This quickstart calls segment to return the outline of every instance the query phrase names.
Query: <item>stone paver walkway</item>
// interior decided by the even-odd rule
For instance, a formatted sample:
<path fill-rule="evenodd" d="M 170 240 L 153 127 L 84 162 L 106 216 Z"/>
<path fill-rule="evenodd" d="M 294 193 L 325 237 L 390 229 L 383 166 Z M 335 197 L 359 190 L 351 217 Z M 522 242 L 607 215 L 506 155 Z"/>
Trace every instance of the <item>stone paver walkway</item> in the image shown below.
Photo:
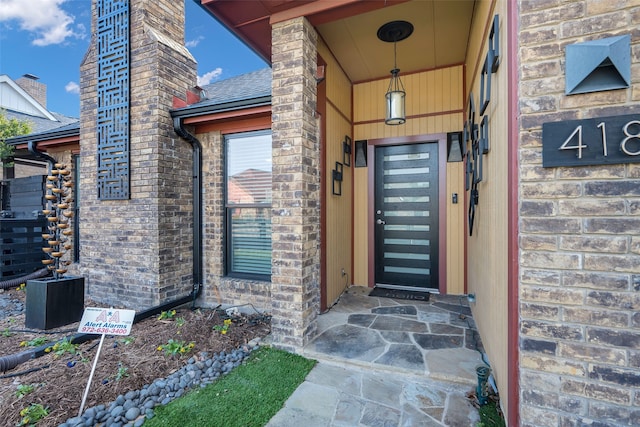
<path fill-rule="evenodd" d="M 370 288 L 352 287 L 342 295 L 338 303 L 327 313 L 318 317 L 319 334 L 303 351 L 304 356 L 319 360 L 318 364 L 287 402 L 285 406 L 269 423 L 269 427 L 363 426 L 374 427 L 444 426 L 457 427 L 475 426 L 479 419 L 477 411 L 465 396 L 476 387 L 475 367 L 483 364 L 480 353 L 482 347 L 465 298 L 433 295 L 428 302 L 369 297 Z"/>

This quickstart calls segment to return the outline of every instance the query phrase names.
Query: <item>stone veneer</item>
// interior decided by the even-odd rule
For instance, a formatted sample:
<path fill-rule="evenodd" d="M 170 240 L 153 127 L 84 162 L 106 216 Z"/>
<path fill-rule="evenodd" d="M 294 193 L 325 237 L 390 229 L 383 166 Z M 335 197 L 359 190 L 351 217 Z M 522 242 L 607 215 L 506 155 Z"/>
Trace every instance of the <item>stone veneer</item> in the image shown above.
<path fill-rule="evenodd" d="M 282 348 L 294 350 L 303 347 L 316 334 L 316 318 L 319 310 L 320 214 L 320 152 L 318 123 L 315 116 L 316 106 L 316 90 L 317 34 L 306 18 L 297 18 L 272 25 L 272 133 L 273 155 L 272 250 L 272 331 L 274 344 Z"/>
<path fill-rule="evenodd" d="M 81 65 L 81 116 L 80 137 L 81 155 L 80 210 L 80 258 L 79 273 L 86 277 L 88 293 L 93 300 L 108 304 L 126 304 L 129 308 L 140 309 L 189 294 L 192 287 L 192 161 L 191 146 L 175 134 L 169 113 L 174 96 L 184 99 L 186 92 L 196 84 L 196 62 L 184 46 L 184 2 L 168 0 L 130 0 L 130 173 L 131 199 L 121 201 L 101 201 L 97 199 L 96 180 L 96 85 L 97 61 L 95 36 Z M 94 1 L 93 6 L 93 28 L 96 22 Z"/>
<path fill-rule="evenodd" d="M 628 0 L 579 1 L 531 0 L 520 2 L 519 42 L 520 180 L 519 188 L 520 206 L 520 409 L 521 425 L 533 427 L 595 425 L 601 426 L 640 425 L 640 244 L 640 164 L 550 168 L 542 168 L 541 138 L 542 124 L 546 122 L 639 113 L 640 96 L 640 2 Z M 564 53 L 567 44 L 631 33 L 632 88 L 569 96 L 564 95 Z"/>

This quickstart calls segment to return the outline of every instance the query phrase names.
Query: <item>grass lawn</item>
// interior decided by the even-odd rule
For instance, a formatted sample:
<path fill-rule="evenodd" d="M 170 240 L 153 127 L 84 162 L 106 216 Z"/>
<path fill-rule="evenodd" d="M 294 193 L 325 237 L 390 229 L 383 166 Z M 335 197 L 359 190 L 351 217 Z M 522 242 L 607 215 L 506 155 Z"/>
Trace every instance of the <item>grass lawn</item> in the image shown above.
<path fill-rule="evenodd" d="M 496 402 L 491 401 L 485 405 L 481 406 L 479 409 L 480 418 L 481 420 L 477 427 L 505 427 L 505 421 L 500 411 Z"/>
<path fill-rule="evenodd" d="M 188 425 L 197 426 L 258 427 L 264 426 L 283 406 L 286 400 L 303 381 L 317 362 L 284 351 L 263 347 L 252 354 L 248 361 L 207 387 L 195 390 L 163 407 L 156 408 L 154 418 L 145 422 L 144 427 L 168 426 L 175 427 Z"/>

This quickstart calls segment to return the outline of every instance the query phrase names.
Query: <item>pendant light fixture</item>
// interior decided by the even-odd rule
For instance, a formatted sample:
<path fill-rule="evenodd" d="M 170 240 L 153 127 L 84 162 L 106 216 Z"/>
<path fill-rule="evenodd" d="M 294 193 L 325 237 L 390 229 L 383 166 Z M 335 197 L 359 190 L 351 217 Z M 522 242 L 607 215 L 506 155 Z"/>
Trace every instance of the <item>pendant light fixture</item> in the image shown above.
<path fill-rule="evenodd" d="M 413 33 L 413 25 L 406 21 L 392 21 L 381 26 L 378 30 L 377 35 L 380 40 L 386 42 L 393 42 L 394 46 L 394 67 L 391 71 L 391 78 L 387 92 L 385 95 L 386 111 L 385 124 L 390 125 L 397 125 L 406 123 L 405 100 L 406 93 L 399 76 L 399 70 L 397 66 L 397 57 L 396 46 L 397 42 L 407 38 Z"/>

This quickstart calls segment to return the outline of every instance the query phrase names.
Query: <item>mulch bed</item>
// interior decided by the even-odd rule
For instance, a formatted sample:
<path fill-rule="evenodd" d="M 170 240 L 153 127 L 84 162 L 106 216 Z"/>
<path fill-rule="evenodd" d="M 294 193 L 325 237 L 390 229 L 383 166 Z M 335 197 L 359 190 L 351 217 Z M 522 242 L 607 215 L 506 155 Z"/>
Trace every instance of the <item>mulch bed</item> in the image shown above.
<path fill-rule="evenodd" d="M 164 378 L 184 366 L 189 357 L 201 358 L 201 351 L 211 354 L 232 350 L 246 344 L 255 338 L 262 338 L 270 332 L 269 317 L 258 313 L 233 317 L 232 322 L 225 335 L 213 327 L 221 327 L 228 316 L 222 310 L 179 308 L 171 319 L 159 320 L 157 315 L 134 324 L 130 336 L 106 336 L 104 342 L 86 403 L 85 409 L 102 403 L 107 404 L 128 391 L 137 390 L 159 378 Z M 32 404 L 38 403 L 49 409 L 49 414 L 37 426 L 55 426 L 77 415 L 87 383 L 98 346 L 100 336 L 96 334 L 96 339 L 79 345 L 77 355 L 67 353 L 59 355 L 50 352 L 39 358 L 30 360 L 5 373 L 0 372 L 0 418 L 6 426 L 17 426 L 21 420 L 20 411 Z M 77 323 L 50 331 L 56 334 L 45 334 L 40 331 L 24 332 L 24 314 L 0 319 L 0 356 L 8 356 L 26 350 L 25 344 L 43 337 L 51 344 L 76 333 Z M 170 339 L 175 341 L 195 344 L 191 350 L 181 355 L 168 355 L 158 346 L 166 346 Z M 24 291 L 14 289 L 0 292 L 0 298 L 24 299 Z M 15 395 L 20 384 L 34 386 L 34 391 L 20 398 Z M 101 306 L 94 303 L 88 303 L 84 306 Z"/>

